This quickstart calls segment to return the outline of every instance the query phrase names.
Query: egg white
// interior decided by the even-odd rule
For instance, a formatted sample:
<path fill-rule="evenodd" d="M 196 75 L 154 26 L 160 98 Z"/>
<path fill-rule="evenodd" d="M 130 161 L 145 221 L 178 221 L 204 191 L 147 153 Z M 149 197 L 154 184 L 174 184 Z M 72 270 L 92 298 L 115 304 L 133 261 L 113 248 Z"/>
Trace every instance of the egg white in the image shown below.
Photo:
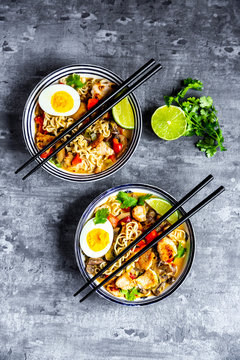
<path fill-rule="evenodd" d="M 86 255 L 92 258 L 96 258 L 104 256 L 109 250 L 112 244 L 114 232 L 113 233 L 113 228 L 109 220 L 106 220 L 106 222 L 102 224 L 96 224 L 94 223 L 94 219 L 90 219 L 84 226 L 81 232 L 80 237 L 80 246 L 82 250 L 85 254 Z M 109 235 L 109 243 L 103 250 L 96 252 L 95 252 L 91 249 L 89 247 L 87 243 L 87 234 L 94 229 L 101 229 L 106 231 Z"/>
<path fill-rule="evenodd" d="M 45 88 L 41 93 L 39 97 L 39 104 L 42 109 L 43 110 L 47 113 L 51 115 L 58 116 L 68 116 L 72 115 L 79 109 L 80 105 L 80 97 L 77 91 L 72 87 L 68 85 L 60 84 L 55 84 Z M 59 91 L 63 91 L 66 92 L 72 97 L 73 101 L 73 108 L 67 112 L 58 112 L 54 110 L 51 104 L 51 99 L 54 94 Z"/>

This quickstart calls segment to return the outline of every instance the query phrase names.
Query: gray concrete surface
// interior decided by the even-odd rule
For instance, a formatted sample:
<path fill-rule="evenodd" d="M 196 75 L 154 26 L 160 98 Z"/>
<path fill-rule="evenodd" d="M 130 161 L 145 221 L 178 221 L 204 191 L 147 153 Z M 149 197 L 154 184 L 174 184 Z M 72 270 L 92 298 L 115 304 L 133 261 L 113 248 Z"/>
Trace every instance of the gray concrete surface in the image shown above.
<path fill-rule="evenodd" d="M 133 359 L 240 360 L 239 313 L 239 175 L 239 123 L 240 109 L 239 104 L 240 82 L 239 67 L 240 43 L 239 1 L 224 0 L 182 1 L 68 1 L 12 1 L 2 0 L 0 6 L 1 65 L 0 86 L 1 195 L 0 282 L 0 360 Z M 223 183 L 227 191 L 192 220 L 196 232 L 197 246 L 196 256 L 191 272 L 181 287 L 169 298 L 153 306 L 141 308 L 127 308 L 108 303 L 96 295 L 80 305 L 72 295 L 83 282 L 75 261 L 73 248 L 74 234 L 80 215 L 92 199 L 104 190 L 115 185 L 130 182 L 146 182 L 163 188 L 178 198 L 209 173 L 215 175 L 215 181 L 201 196 Z M 74 63 L 90 63 L 106 66 L 125 78 L 151 57 L 161 60 L 165 69 L 136 92 L 142 107 L 144 121 L 142 138 L 138 150 L 126 166 L 112 177 L 97 183 L 82 185 L 63 182 L 49 175 L 42 170 L 24 182 L 13 171 L 29 157 L 22 137 L 21 117 L 25 101 L 35 84 L 44 76 L 58 67 Z M 150 117 L 155 108 L 163 104 L 163 96 L 179 86 L 180 80 L 189 76 L 201 79 L 205 86 L 204 93 L 213 97 L 223 129 L 228 151 L 208 159 L 194 147 L 194 138 L 184 138 L 168 143 L 157 138 L 150 128 Z"/>

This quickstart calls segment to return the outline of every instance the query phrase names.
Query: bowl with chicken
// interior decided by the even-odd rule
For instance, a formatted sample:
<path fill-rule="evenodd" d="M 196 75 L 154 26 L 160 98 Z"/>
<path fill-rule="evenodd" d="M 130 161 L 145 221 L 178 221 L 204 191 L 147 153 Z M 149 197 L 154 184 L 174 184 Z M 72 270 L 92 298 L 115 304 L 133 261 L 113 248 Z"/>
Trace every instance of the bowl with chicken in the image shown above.
<path fill-rule="evenodd" d="M 71 65 L 56 70 L 39 82 L 30 95 L 25 106 L 23 116 L 23 135 L 28 149 L 31 155 L 35 155 L 37 151 L 41 150 L 93 107 L 102 99 L 108 96 L 122 83 L 122 79 L 110 70 L 94 65 Z M 102 179 L 112 174 L 118 170 L 130 159 L 137 147 L 142 132 L 142 116 L 139 104 L 134 94 L 130 94 L 115 107 L 106 113 L 73 140 L 42 166 L 49 173 L 62 179 L 75 182 L 89 182 Z M 91 119 L 87 118 L 83 123 L 79 125 L 69 134 L 60 139 L 56 144 L 41 155 L 38 162 L 47 157 L 79 129 Z"/>
<path fill-rule="evenodd" d="M 75 237 L 75 254 L 78 266 L 81 273 L 86 281 L 97 274 L 129 245 L 176 203 L 175 199 L 165 191 L 155 186 L 143 184 L 127 184 L 112 188 L 99 195 L 85 210 L 78 224 Z M 176 229 L 120 272 L 96 292 L 101 296 L 108 300 L 122 305 L 139 306 L 152 304 L 172 294 L 181 284 L 186 277 L 191 267 L 194 255 L 195 243 L 194 231 L 189 220 Z M 91 285 L 92 288 L 116 270 L 157 236 L 159 235 L 184 214 L 184 210 L 180 208 L 123 256 L 108 269 Z"/>

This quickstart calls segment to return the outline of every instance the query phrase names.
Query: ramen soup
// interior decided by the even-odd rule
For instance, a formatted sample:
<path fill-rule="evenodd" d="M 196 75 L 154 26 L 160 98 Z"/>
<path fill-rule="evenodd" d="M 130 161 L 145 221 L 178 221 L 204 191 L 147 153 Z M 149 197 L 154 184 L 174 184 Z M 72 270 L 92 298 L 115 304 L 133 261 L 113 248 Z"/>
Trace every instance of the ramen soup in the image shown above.
<path fill-rule="evenodd" d="M 80 237 L 80 245 L 82 250 L 85 255 L 85 267 L 87 272 L 91 275 L 95 275 L 112 260 L 127 246 L 132 242 L 155 222 L 159 219 L 161 215 L 148 205 L 149 198 L 154 197 L 150 194 L 124 192 L 120 191 L 117 196 L 110 196 L 106 202 L 94 210 L 94 215 L 83 227 Z M 105 285 L 105 289 L 114 296 L 127 298 L 126 300 L 133 301 L 140 298 L 160 295 L 168 286 L 174 283 L 182 271 L 188 251 L 189 243 L 186 232 L 184 230 L 184 225 L 182 225 L 160 241 L 152 248 L 145 253 L 119 273 Z M 103 274 L 99 281 L 107 277 L 140 250 L 144 248 L 148 243 L 170 226 L 169 222 L 165 221 L 142 240 Z"/>
<path fill-rule="evenodd" d="M 38 149 L 41 150 L 57 136 L 81 117 L 94 106 L 103 98 L 114 90 L 115 84 L 105 79 L 85 77 L 77 74 L 73 74 L 59 80 L 59 84 L 63 86 L 63 91 L 59 86 L 59 91 L 52 93 L 50 89 L 55 87 L 51 85 L 42 98 L 41 106 L 37 104 L 35 112 L 35 142 Z M 93 125 L 89 126 L 85 132 L 77 137 L 61 150 L 50 161 L 60 168 L 74 173 L 89 174 L 98 173 L 110 167 L 126 152 L 132 137 L 133 130 L 127 130 L 118 125 L 114 120 L 111 112 L 107 112 L 98 120 Z M 40 156 L 46 158 L 75 132 L 83 125 L 81 124 L 69 134 L 59 141 L 56 145 L 45 152 Z M 81 104 L 73 115 L 66 115 L 75 106 Z M 78 99 L 71 95 L 74 89 Z M 89 121 L 89 118 L 82 123 L 85 124 Z M 39 100 L 40 103 L 41 94 Z"/>

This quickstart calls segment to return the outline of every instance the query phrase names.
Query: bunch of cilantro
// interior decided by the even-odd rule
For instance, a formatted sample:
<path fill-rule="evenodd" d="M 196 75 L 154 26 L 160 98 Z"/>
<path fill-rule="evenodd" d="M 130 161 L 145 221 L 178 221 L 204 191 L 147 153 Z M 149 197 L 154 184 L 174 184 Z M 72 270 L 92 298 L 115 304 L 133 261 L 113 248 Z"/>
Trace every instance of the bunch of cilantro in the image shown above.
<path fill-rule="evenodd" d="M 164 96 L 165 103 L 168 106 L 175 102 L 185 113 L 187 122 L 187 127 L 184 136 L 191 136 L 195 135 L 201 137 L 196 144 L 200 151 L 205 152 L 206 156 L 210 157 L 214 156 L 218 149 L 218 148 L 222 151 L 226 151 L 226 149 L 223 145 L 224 139 L 219 123 L 216 110 L 213 104 L 213 99 L 209 96 L 203 96 L 199 98 L 194 97 L 184 98 L 188 90 L 192 89 L 200 91 L 203 89 L 203 85 L 201 81 L 192 78 L 188 78 L 183 81 L 184 88 L 178 92 L 176 96 Z"/>

